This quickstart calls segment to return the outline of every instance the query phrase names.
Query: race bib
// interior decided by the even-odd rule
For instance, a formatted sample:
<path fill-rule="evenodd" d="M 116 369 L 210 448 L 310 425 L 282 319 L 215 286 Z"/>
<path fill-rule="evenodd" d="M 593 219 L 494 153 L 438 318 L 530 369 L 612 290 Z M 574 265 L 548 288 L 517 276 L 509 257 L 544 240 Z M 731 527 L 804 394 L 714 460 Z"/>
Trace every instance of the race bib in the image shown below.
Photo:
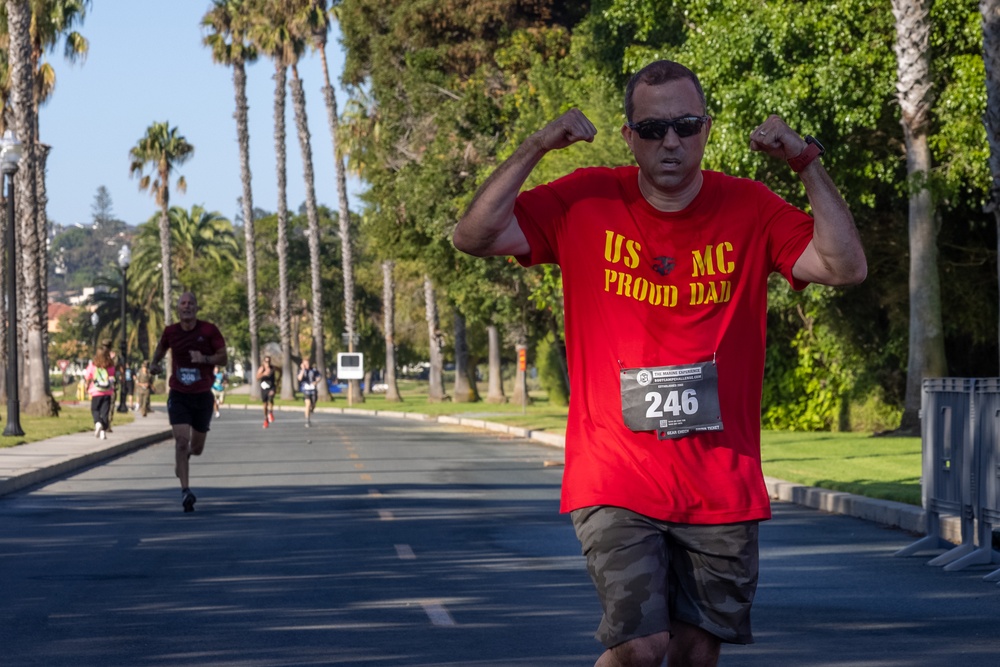
<path fill-rule="evenodd" d="M 179 368 L 177 374 L 178 379 L 182 385 L 190 385 L 197 382 L 201 379 L 200 370 L 196 368 Z"/>
<path fill-rule="evenodd" d="M 261 381 L 260 385 L 263 390 L 267 390 L 271 388 L 271 387 L 270 383 L 266 381 Z"/>
<path fill-rule="evenodd" d="M 623 369 L 620 373 L 622 412 L 625 425 L 632 431 L 656 431 L 659 440 L 677 438 L 696 433 L 723 430 L 723 426 L 718 395 L 718 376 L 715 361 L 692 364 L 632 369 Z"/>

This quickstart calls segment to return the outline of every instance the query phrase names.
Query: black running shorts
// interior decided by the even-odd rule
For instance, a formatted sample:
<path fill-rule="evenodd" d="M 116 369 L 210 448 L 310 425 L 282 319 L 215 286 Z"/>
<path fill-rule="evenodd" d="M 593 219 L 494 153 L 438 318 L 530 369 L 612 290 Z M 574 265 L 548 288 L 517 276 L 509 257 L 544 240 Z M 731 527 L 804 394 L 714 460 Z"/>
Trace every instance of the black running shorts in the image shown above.
<path fill-rule="evenodd" d="M 214 411 L 214 394 L 210 391 L 195 393 L 186 393 L 170 390 L 168 396 L 167 407 L 169 422 L 172 426 L 185 424 L 189 425 L 196 431 L 207 434 Z"/>

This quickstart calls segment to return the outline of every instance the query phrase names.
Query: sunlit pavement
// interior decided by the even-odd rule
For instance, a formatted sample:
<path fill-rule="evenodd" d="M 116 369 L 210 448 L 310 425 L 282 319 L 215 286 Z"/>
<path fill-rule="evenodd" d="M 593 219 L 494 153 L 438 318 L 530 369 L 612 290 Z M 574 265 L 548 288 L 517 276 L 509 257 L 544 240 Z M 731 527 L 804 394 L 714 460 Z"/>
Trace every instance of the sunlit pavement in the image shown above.
<path fill-rule="evenodd" d="M 213 423 L 205 455 L 192 461 L 192 486 L 199 499 L 194 514 L 182 513 L 170 442 L 164 442 L 0 498 L 0 579 L 5 596 L 0 619 L 3 664 L 22 665 L 590 665 L 602 649 L 591 636 L 599 618 L 598 604 L 567 517 L 558 514 L 561 450 L 515 436 L 402 418 L 320 413 L 306 430 L 300 413 L 280 412 L 270 428 L 262 430 L 258 411 L 230 410 Z M 899 560 L 891 555 L 916 537 L 868 522 L 775 502 L 775 519 L 762 525 L 761 580 L 754 612 L 755 646 L 724 646 L 721 665 L 870 665 L 874 666 L 995 665 L 1000 646 L 1000 588 L 981 579 L 990 566 L 949 573 L 925 563 L 934 553 Z"/>

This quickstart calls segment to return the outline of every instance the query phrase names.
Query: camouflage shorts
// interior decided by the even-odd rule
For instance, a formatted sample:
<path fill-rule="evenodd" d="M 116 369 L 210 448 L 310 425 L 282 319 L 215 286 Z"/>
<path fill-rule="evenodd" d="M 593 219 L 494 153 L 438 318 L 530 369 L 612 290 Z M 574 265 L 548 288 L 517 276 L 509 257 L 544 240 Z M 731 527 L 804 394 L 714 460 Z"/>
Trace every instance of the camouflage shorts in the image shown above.
<path fill-rule="evenodd" d="M 680 524 L 656 520 L 621 508 L 603 506 L 578 509 L 571 516 L 604 611 L 596 638 L 609 648 L 635 638 L 670 630 L 671 618 L 697 626 L 729 643 L 748 644 L 753 642 L 750 621 L 750 611 L 758 580 L 758 522 L 712 525 Z"/>

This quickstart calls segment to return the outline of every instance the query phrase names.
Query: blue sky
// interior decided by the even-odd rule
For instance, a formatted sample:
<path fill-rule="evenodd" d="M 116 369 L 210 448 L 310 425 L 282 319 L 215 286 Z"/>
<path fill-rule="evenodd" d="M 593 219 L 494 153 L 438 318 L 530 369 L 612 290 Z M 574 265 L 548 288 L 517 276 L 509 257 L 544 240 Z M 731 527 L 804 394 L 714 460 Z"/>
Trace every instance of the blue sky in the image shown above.
<path fill-rule="evenodd" d="M 172 185 L 171 204 L 189 208 L 197 203 L 234 220 L 241 189 L 231 70 L 212 61 L 210 51 L 202 45 L 201 18 L 211 5 L 210 0 L 118 0 L 94 2 L 79 30 L 91 43 L 87 60 L 70 65 L 60 51 L 47 55 L 57 74 L 55 94 L 40 112 L 40 139 L 52 146 L 48 162 L 48 219 L 62 225 L 91 224 L 95 193 L 101 184 L 110 190 L 114 216 L 132 225 L 144 222 L 158 210 L 151 195 L 138 191 L 138 179 L 129 176 L 129 152 L 151 123 L 169 121 L 195 148 L 194 156 L 178 170 L 187 180 L 187 192 L 181 195 Z M 255 208 L 276 210 L 276 178 L 273 133 L 273 65 L 265 58 L 247 67 L 252 185 Z M 321 95 L 322 71 L 319 55 L 309 53 L 298 66 L 305 87 L 318 202 L 337 209 L 333 151 L 326 111 Z M 290 97 L 286 101 L 289 209 L 296 211 L 305 198 L 300 154 Z M 333 32 L 326 51 L 335 85 L 344 64 L 338 33 Z M 348 178 L 350 209 L 359 209 L 360 181 Z M 338 108 L 342 113 L 348 96 L 338 87 Z"/>

